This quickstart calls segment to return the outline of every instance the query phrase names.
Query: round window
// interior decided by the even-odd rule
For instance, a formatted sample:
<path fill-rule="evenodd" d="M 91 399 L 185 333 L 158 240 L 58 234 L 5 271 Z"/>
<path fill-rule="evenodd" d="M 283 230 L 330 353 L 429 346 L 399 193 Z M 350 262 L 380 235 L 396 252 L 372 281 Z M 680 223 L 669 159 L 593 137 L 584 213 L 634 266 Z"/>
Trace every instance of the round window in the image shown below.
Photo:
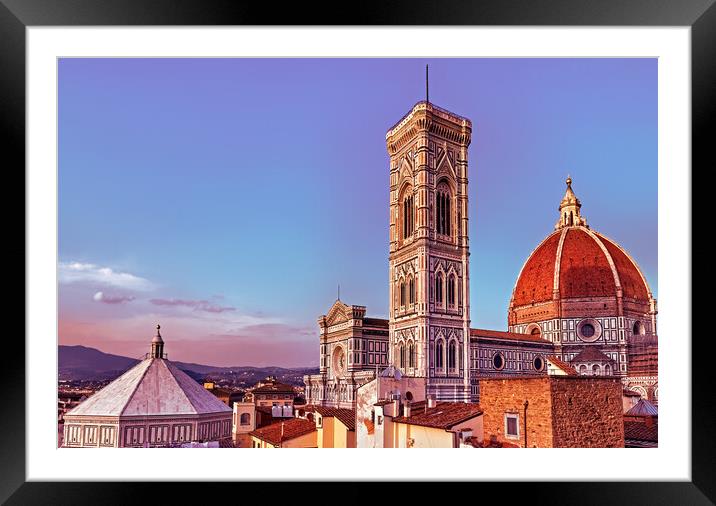
<path fill-rule="evenodd" d="M 590 318 L 582 321 L 577 327 L 577 334 L 580 339 L 585 342 L 593 342 L 599 339 L 601 335 L 601 327 L 598 321 L 594 319 Z"/>
<path fill-rule="evenodd" d="M 505 364 L 504 355 L 503 357 L 502 353 L 498 352 L 493 357 L 493 365 L 496 370 L 500 370 L 504 368 Z"/>
<path fill-rule="evenodd" d="M 534 369 L 538 371 L 542 371 L 544 368 L 544 360 L 540 357 L 538 356 L 534 358 L 533 363 Z"/>

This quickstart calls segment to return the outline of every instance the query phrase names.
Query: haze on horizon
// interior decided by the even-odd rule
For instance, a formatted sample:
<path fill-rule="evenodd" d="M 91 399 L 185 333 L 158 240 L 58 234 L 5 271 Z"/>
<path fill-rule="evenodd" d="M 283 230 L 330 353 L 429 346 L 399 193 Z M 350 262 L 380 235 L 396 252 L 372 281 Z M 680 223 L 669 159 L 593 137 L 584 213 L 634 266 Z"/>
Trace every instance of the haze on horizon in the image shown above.
<path fill-rule="evenodd" d="M 529 254 L 553 228 L 568 173 L 590 227 L 617 241 L 636 259 L 657 299 L 657 59 L 75 59 L 59 60 L 59 344 L 80 344 L 118 355 L 139 357 L 145 354 L 158 322 L 171 360 L 222 366 L 314 366 L 318 364 L 318 318 L 335 302 L 339 283 L 343 302 L 367 306 L 368 316 L 388 318 L 388 161 L 384 133 L 425 96 L 424 64 L 430 64 L 430 101 L 473 121 L 473 139 L 469 151 L 471 315 L 473 327 L 506 330 L 507 307 L 516 278 Z"/>

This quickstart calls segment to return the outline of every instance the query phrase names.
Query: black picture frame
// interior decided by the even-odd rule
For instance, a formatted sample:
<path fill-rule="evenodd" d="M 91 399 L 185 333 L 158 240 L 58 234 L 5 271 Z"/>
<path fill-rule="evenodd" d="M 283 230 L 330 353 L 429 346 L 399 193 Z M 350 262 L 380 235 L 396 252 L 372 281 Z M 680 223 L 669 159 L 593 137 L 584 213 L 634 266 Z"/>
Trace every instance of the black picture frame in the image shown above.
<path fill-rule="evenodd" d="M 692 167 L 702 174 L 716 165 L 709 131 L 713 131 L 716 115 L 716 7 L 713 0 L 508 0 L 433 2 L 410 0 L 348 4 L 288 3 L 281 5 L 223 0 L 0 0 L 0 120 L 5 188 L 24 184 L 25 148 L 25 70 L 26 26 L 186 25 L 276 25 L 293 24 L 326 25 L 465 25 L 682 26 L 691 28 L 692 116 Z M 485 501 L 494 491 L 503 497 L 507 488 L 511 500 L 536 503 L 557 501 L 562 504 L 716 504 L 716 464 L 714 410 L 716 398 L 710 390 L 711 370 L 708 335 L 693 341 L 690 328 L 684 328 L 683 342 L 692 344 L 692 428 L 683 427 L 684 444 L 692 448 L 692 482 L 594 482 L 485 484 L 473 492 Z M 12 504 L 42 503 L 63 504 L 132 503 L 159 489 L 163 503 L 188 501 L 187 484 L 174 483 L 170 485 L 113 483 L 26 482 L 25 457 L 25 346 L 16 333 L 8 332 L 5 337 L 5 359 L 1 372 L 4 382 L 0 438 L 0 500 Z M 220 493 L 235 494 L 239 489 L 230 484 L 201 483 L 203 497 L 218 498 Z M 283 493 L 306 493 L 295 484 L 283 485 L 272 486 L 269 499 Z M 24 222 L 6 219 L 6 227 L 13 227 L 24 237 Z M 7 249 L 19 257 L 21 248 L 11 246 L 9 240 Z M 705 200 L 692 195 L 693 204 Z M 16 245 L 21 241 L 8 234 Z"/>

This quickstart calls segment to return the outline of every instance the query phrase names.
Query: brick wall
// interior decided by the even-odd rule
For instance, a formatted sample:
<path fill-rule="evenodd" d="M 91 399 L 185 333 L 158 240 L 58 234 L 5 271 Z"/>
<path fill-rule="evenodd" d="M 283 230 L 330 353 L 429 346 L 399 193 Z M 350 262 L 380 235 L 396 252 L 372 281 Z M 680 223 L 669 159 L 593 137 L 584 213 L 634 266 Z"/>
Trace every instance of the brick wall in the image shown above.
<path fill-rule="evenodd" d="M 545 377 L 486 379 L 480 380 L 480 404 L 483 410 L 484 441 L 488 442 L 493 438 L 501 442 L 507 441 L 524 447 L 524 400 L 530 400 L 527 412 L 527 446 L 532 447 L 552 447 L 551 400 L 550 377 Z M 513 413 L 518 414 L 518 427 L 519 435 L 518 439 L 506 437 L 505 432 L 505 413 Z"/>
<path fill-rule="evenodd" d="M 624 447 L 624 432 L 622 410 L 622 387 L 619 379 L 587 377 L 562 377 L 551 380 L 554 447 Z"/>
<path fill-rule="evenodd" d="M 524 402 L 528 399 L 527 418 L 527 447 L 624 447 L 621 387 L 618 379 L 574 376 L 550 376 L 546 377 L 524 377 L 481 379 L 480 384 L 480 403 L 484 411 L 483 420 L 485 441 L 492 439 L 502 442 L 509 442 L 524 447 Z M 518 414 L 518 438 L 507 437 L 505 433 L 505 413 Z"/>

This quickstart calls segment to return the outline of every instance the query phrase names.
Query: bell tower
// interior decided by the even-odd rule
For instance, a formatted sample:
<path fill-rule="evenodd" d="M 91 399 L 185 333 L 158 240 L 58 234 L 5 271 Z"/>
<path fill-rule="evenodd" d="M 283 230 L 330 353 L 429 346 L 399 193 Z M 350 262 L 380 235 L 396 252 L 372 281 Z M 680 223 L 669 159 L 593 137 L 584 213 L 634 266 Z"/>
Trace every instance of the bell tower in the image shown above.
<path fill-rule="evenodd" d="M 385 136 L 390 160 L 389 270 L 390 274 L 389 361 L 409 376 L 425 378 L 427 393 L 439 400 L 468 401 L 470 396 L 469 373 L 469 331 L 470 327 L 468 213 L 468 147 L 471 141 L 471 121 L 439 107 L 426 100 L 418 102 Z"/>

